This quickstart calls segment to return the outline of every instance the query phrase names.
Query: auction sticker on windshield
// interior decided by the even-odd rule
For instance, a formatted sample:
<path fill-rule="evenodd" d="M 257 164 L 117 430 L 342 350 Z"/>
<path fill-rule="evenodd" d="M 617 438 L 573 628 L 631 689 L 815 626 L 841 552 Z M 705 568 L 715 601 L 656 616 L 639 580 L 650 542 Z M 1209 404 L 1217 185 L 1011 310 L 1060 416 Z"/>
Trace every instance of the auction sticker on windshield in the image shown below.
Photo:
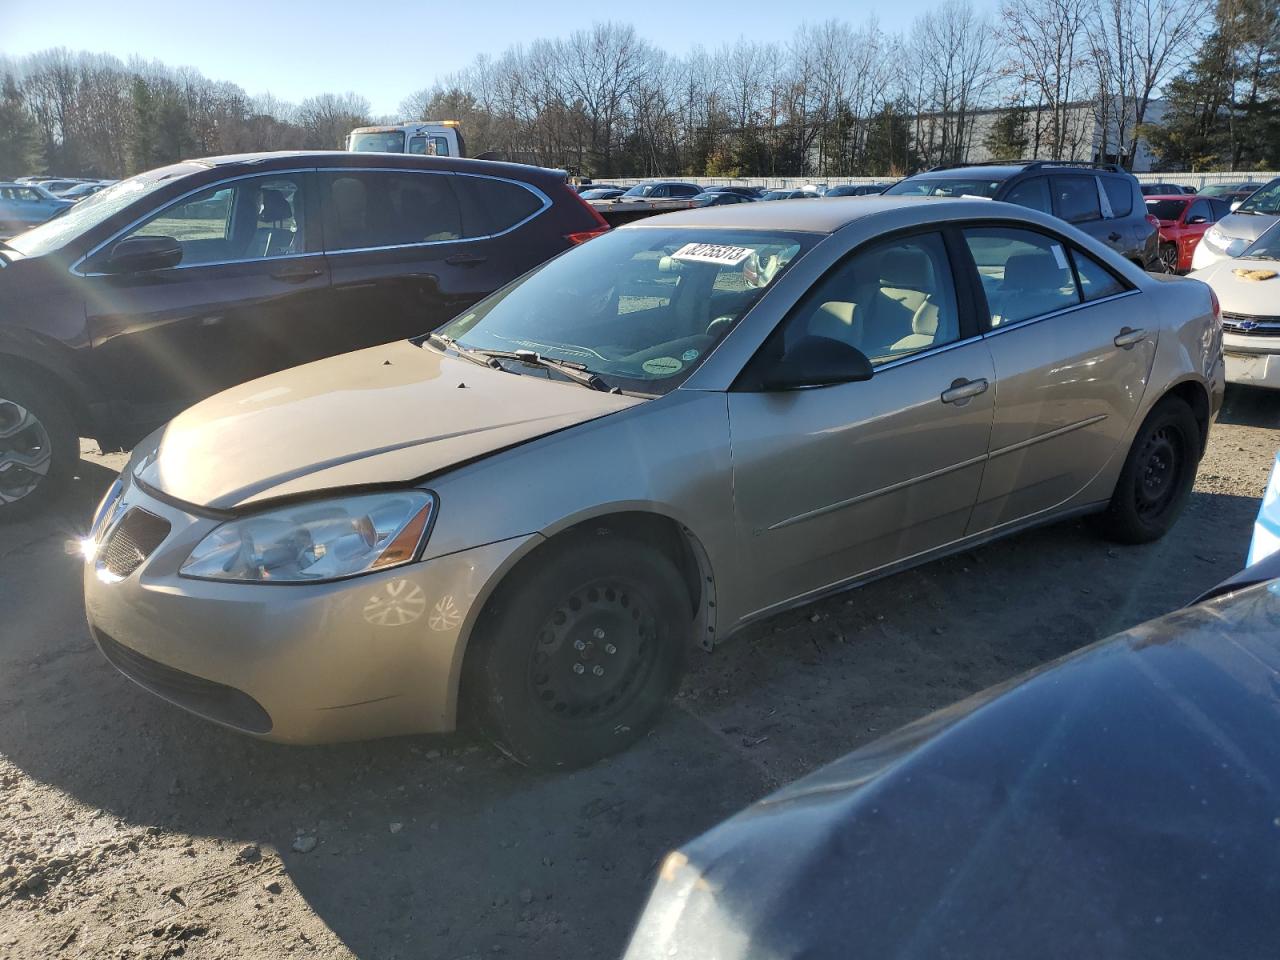
<path fill-rule="evenodd" d="M 642 369 L 648 373 L 661 376 L 667 376 L 678 372 L 683 366 L 680 360 L 672 357 L 660 357 L 647 360 L 642 364 Z"/>
<path fill-rule="evenodd" d="M 746 260 L 753 252 L 750 248 L 706 243 L 690 242 L 671 255 L 676 260 L 691 262 L 711 263 L 731 266 L 739 264 Z"/>

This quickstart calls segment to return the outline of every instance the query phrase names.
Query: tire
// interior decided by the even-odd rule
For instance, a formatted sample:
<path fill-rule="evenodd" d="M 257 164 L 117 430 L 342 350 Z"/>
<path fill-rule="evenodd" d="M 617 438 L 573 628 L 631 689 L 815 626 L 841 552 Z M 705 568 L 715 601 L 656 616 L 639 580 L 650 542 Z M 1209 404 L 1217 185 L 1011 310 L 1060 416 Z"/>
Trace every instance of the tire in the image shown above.
<path fill-rule="evenodd" d="M 685 650 L 692 641 L 692 617 L 688 591 L 673 564 L 649 544 L 617 537 L 575 537 L 536 556 L 499 590 L 485 612 L 467 654 L 463 694 L 468 712 L 498 749 L 521 764 L 543 768 L 572 768 L 586 765 L 628 747 L 648 731 L 672 695 L 683 670 Z"/>
<path fill-rule="evenodd" d="M 1171 243 L 1161 243 L 1159 250 L 1159 258 L 1164 272 L 1170 274 L 1177 274 L 1179 271 L 1179 252 L 1177 246 Z"/>
<path fill-rule="evenodd" d="M 1131 544 L 1148 543 L 1160 538 L 1171 528 L 1181 514 L 1193 486 L 1201 453 L 1199 426 L 1189 406 L 1177 397 L 1166 397 L 1155 406 L 1135 435 L 1107 510 L 1100 519 L 1101 533 L 1117 542 Z"/>
<path fill-rule="evenodd" d="M 28 518 L 53 503 L 65 489 L 79 459 L 79 438 L 73 419 L 61 399 L 24 371 L 0 368 L 0 523 Z"/>

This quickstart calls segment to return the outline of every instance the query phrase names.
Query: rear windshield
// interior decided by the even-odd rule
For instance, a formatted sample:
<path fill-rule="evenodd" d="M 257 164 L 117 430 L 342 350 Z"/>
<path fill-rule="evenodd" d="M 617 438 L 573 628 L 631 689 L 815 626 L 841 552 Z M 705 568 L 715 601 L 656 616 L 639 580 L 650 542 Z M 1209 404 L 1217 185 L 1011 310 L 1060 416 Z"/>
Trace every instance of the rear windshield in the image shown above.
<path fill-rule="evenodd" d="M 645 394 L 664 394 L 682 382 L 767 290 L 819 238 L 813 234 L 647 227 L 612 231 L 559 257 L 491 296 L 438 332 L 478 352 L 532 350 L 543 356 L 581 364 L 613 386 Z M 515 361 L 504 364 L 505 368 L 524 375 L 549 375 L 545 368 L 533 368 Z"/>
<path fill-rule="evenodd" d="M 356 133 L 351 135 L 349 149 L 358 152 L 384 152 L 403 153 L 405 149 L 405 135 L 403 131 L 392 131 L 375 133 Z"/>
<path fill-rule="evenodd" d="M 1003 181 L 971 178 L 944 179 L 938 178 L 922 178 L 901 181 L 883 192 L 887 195 L 956 197 L 967 196 L 994 198 Z"/>
<path fill-rule="evenodd" d="M 1146 211 L 1160 221 L 1176 221 L 1181 215 L 1187 206 L 1187 202 L 1176 200 L 1146 200 Z"/>
<path fill-rule="evenodd" d="M 192 163 L 182 163 L 146 172 L 119 182 L 90 195 L 54 218 L 7 241 L 9 247 L 29 256 L 39 256 L 60 248 L 73 239 L 92 229 L 121 210 L 179 177 L 205 169 L 203 165 Z"/>
<path fill-rule="evenodd" d="M 1280 215 L 1280 178 L 1271 181 L 1244 200 L 1237 209 L 1238 213 L 1273 215 Z"/>

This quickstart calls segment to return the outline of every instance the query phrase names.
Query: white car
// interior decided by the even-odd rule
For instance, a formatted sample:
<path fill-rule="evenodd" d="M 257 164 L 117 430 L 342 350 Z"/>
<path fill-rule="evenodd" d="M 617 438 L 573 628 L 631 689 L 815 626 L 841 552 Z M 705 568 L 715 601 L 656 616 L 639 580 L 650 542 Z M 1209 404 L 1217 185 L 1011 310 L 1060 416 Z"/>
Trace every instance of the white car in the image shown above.
<path fill-rule="evenodd" d="M 1196 246 L 1192 261 L 1192 270 L 1200 270 L 1220 261 L 1239 256 L 1272 225 L 1280 220 L 1280 176 L 1270 181 L 1237 205 L 1233 205 L 1232 213 L 1207 230 Z"/>
<path fill-rule="evenodd" d="M 1236 257 L 1221 260 L 1203 269 L 1192 272 L 1191 276 L 1208 284 L 1215 293 L 1221 305 L 1223 322 L 1223 344 L 1227 382 L 1280 389 L 1280 222 L 1276 222 Z"/>

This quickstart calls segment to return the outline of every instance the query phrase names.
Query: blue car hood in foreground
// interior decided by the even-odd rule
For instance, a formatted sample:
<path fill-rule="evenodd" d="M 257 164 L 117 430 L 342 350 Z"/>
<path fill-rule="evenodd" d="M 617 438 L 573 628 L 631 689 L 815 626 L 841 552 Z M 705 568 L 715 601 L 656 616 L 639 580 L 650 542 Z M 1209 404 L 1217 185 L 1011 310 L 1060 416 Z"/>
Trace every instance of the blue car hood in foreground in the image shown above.
<path fill-rule="evenodd" d="M 1149 622 L 924 719 L 845 757 L 748 808 L 669 856 L 633 938 L 626 960 L 877 958 L 1231 958 L 1275 956 L 1280 944 L 1280 581 L 1273 580 Z"/>

